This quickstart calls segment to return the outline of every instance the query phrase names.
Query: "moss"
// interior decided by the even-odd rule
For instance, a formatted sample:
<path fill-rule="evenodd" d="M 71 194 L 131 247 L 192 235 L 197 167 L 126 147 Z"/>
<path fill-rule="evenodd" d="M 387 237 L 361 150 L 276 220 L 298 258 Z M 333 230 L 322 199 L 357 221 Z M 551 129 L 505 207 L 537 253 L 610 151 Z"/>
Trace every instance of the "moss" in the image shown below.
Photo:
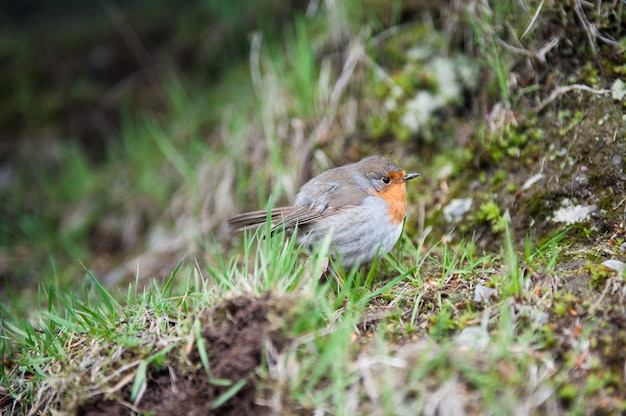
<path fill-rule="evenodd" d="M 593 288 L 598 289 L 603 288 L 607 280 L 613 273 L 603 265 L 594 263 L 588 260 L 586 266 L 587 271 L 591 274 L 591 278 L 590 283 Z"/>
<path fill-rule="evenodd" d="M 572 401 L 576 398 L 579 394 L 578 388 L 573 384 L 565 384 L 560 388 L 559 393 L 559 398 L 567 402 Z"/>
<path fill-rule="evenodd" d="M 565 125 L 559 131 L 559 136 L 565 136 L 570 133 L 573 128 L 577 126 L 581 123 L 584 116 L 582 111 L 577 111 L 572 118 L 570 116 L 570 111 L 564 111 L 559 114 L 560 123 Z"/>
<path fill-rule="evenodd" d="M 501 169 L 502 170 L 499 170 L 493 175 L 491 179 L 492 181 L 492 185 L 496 185 L 502 182 L 506 179 L 507 173 L 505 170 Z"/>
<path fill-rule="evenodd" d="M 598 69 L 596 65 L 592 62 L 587 62 L 581 71 L 580 76 L 581 80 L 588 84 L 594 85 L 598 85 L 600 78 L 600 74 Z"/>
<path fill-rule="evenodd" d="M 388 119 L 387 119 L 379 114 L 372 114 L 366 121 L 367 125 L 366 128 L 369 133 L 373 138 L 378 139 L 384 136 L 387 131 L 389 127 Z"/>
<path fill-rule="evenodd" d="M 367 115 L 364 122 L 369 136 L 379 138 L 389 134 L 404 142 L 417 138 L 433 143 L 452 135 L 442 134 L 449 126 L 442 117 L 455 106 L 464 104 L 464 91 L 476 87 L 478 76 L 477 63 L 462 55 L 453 55 L 443 58 L 439 52 L 447 40 L 428 25 L 416 25 L 408 30 L 399 33 L 380 45 L 376 58 L 387 75 L 381 77 L 380 72 L 372 73 L 366 87 L 362 92 L 365 97 L 374 97 L 383 104 L 369 113 L 376 119 L 372 120 Z M 417 35 L 420 40 L 419 44 L 414 43 Z"/>
<path fill-rule="evenodd" d="M 554 311 L 557 315 L 562 316 L 563 316 L 566 314 L 567 308 L 565 303 L 561 301 L 559 301 L 554 304 Z"/>
<path fill-rule="evenodd" d="M 541 332 L 543 339 L 544 347 L 549 348 L 554 347 L 558 345 L 556 337 L 554 332 L 549 325 L 546 324 L 541 327 Z"/>
<path fill-rule="evenodd" d="M 468 221 L 472 224 L 477 225 L 484 224 L 488 224 L 494 233 L 499 233 L 505 230 L 507 221 L 501 213 L 500 208 L 496 202 L 491 200 L 481 204 L 475 214 L 468 216 Z"/>
<path fill-rule="evenodd" d="M 482 145 L 483 151 L 493 163 L 501 162 L 503 158 L 507 156 L 516 159 L 520 158 L 526 145 L 532 140 L 538 140 L 542 138 L 544 134 L 543 130 L 531 128 L 527 130 L 525 127 L 517 128 L 510 125 L 501 132 L 483 136 Z"/>

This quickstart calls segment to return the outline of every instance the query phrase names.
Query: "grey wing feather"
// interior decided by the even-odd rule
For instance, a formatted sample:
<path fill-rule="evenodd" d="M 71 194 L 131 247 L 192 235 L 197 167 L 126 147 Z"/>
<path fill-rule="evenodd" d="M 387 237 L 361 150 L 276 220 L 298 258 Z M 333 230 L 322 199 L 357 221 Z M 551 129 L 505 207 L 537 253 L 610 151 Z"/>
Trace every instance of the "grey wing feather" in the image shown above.
<path fill-rule="evenodd" d="M 361 204 L 364 198 L 368 195 L 364 187 L 359 184 L 355 176 L 342 176 L 340 179 L 335 177 L 338 175 L 337 170 L 331 170 L 313 179 L 302 187 L 296 198 L 295 205 L 305 207 L 319 211 L 323 211 L 329 207 L 338 207 L 357 206 Z"/>
<path fill-rule="evenodd" d="M 333 181 L 326 182 L 334 172 L 331 170 L 308 182 L 303 186 L 295 199 L 295 207 L 286 207 L 271 209 L 270 218 L 273 230 L 278 228 L 287 229 L 316 222 L 319 219 L 337 214 L 345 210 L 358 205 L 363 196 L 356 192 L 347 195 L 337 191 L 340 187 L 340 183 Z M 229 220 L 230 225 L 238 232 L 259 227 L 267 221 L 267 210 L 260 210 L 237 215 Z"/>
<path fill-rule="evenodd" d="M 350 207 L 344 207 L 338 208 L 332 207 L 328 207 L 322 211 L 319 211 L 311 209 L 303 208 L 296 209 L 284 217 L 282 224 L 277 225 L 287 228 L 294 228 L 296 225 L 301 226 L 308 224 L 313 223 L 322 218 L 338 214 L 339 213 Z"/>
<path fill-rule="evenodd" d="M 268 213 L 267 210 L 257 210 L 259 211 L 254 211 L 243 213 L 229 219 L 228 222 L 235 232 L 241 232 L 247 229 L 254 229 L 264 225 L 268 217 Z M 289 207 L 282 207 L 278 208 L 275 208 L 270 211 L 270 222 L 275 225 L 283 221 L 283 220 L 293 208 Z"/>
<path fill-rule="evenodd" d="M 295 205 L 299 207 L 303 207 L 320 212 L 326 209 L 331 204 L 329 204 L 336 192 L 335 191 L 340 187 L 339 183 L 329 183 L 324 186 L 317 181 L 314 179 L 303 186 L 295 199 Z"/>

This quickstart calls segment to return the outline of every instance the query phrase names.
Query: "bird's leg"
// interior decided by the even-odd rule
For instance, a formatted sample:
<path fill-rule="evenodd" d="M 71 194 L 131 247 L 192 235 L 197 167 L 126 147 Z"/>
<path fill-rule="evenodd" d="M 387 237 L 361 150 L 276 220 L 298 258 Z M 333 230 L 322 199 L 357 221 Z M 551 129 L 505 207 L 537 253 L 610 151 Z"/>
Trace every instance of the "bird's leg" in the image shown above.
<path fill-rule="evenodd" d="M 340 290 L 344 289 L 342 280 L 338 274 L 334 269 L 330 261 L 330 259 L 327 255 L 322 261 L 322 265 L 320 273 L 316 278 L 325 281 L 330 277 L 334 278 L 337 283 Z M 312 275 L 313 271 L 312 267 L 312 256 L 307 259 L 305 266 L 304 279 L 307 279 L 313 277 Z"/>
<path fill-rule="evenodd" d="M 341 278 L 335 269 L 330 261 L 330 257 L 326 256 L 324 261 L 324 265 L 321 277 L 326 280 L 330 277 L 334 278 L 338 285 L 339 290 L 342 291 L 343 289 L 343 282 Z"/>

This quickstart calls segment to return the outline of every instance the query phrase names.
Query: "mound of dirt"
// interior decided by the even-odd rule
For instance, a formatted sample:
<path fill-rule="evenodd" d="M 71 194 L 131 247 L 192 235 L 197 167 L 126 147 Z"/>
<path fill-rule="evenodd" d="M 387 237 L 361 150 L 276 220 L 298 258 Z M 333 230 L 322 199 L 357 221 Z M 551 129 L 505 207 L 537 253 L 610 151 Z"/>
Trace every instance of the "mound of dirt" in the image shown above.
<path fill-rule="evenodd" d="M 205 342 L 210 369 L 210 376 L 214 379 L 230 380 L 233 384 L 241 380 L 246 380 L 246 384 L 221 406 L 215 407 L 216 401 L 231 387 L 212 384 L 205 370 L 202 366 L 198 349 L 194 348 L 187 358 L 195 365 L 191 371 L 183 368 L 174 368 L 171 364 L 148 372 L 146 390 L 137 404 L 130 403 L 131 386 L 130 382 L 123 390 L 119 398 L 106 398 L 104 394 L 80 407 L 77 414 L 87 416 L 116 415 L 128 415 L 129 411 L 143 414 L 149 412 L 158 415 L 256 415 L 264 413 L 264 409 L 254 403 L 256 393 L 254 369 L 261 364 L 265 343 L 271 343 L 279 352 L 286 343 L 281 330 L 273 325 L 270 317 L 281 300 L 268 293 L 261 297 L 241 296 L 230 299 L 209 311 L 202 319 L 203 327 L 201 334 Z M 181 357 L 183 345 L 171 352 L 169 358 Z"/>

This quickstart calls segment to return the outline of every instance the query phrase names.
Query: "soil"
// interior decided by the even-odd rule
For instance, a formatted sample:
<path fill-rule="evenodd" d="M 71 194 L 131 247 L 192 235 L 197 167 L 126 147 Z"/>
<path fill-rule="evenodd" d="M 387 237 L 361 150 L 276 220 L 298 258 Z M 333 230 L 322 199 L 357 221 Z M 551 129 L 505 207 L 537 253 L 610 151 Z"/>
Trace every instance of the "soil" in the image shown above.
<path fill-rule="evenodd" d="M 230 388 L 211 383 L 202 365 L 198 349 L 194 348 L 187 356 L 194 370 L 188 371 L 170 367 L 149 371 L 146 389 L 139 402 L 131 407 L 130 403 L 131 385 L 125 387 L 118 398 L 106 398 L 102 395 L 82 405 L 76 413 L 82 416 L 128 415 L 130 407 L 139 413 L 153 413 L 159 415 L 207 415 L 214 414 L 234 416 L 262 415 L 264 408 L 255 404 L 255 376 L 254 371 L 261 363 L 265 353 L 264 346 L 270 343 L 277 351 L 281 350 L 285 342 L 280 330 L 272 327 L 270 317 L 280 301 L 269 292 L 260 298 L 256 297 L 240 296 L 226 301 L 221 305 L 209 311 L 203 319 L 203 328 L 201 332 L 209 359 L 210 374 L 213 379 L 230 380 L 237 381 L 245 378 L 246 383 L 236 394 L 222 405 L 214 409 L 214 402 Z M 172 352 L 172 357 L 181 354 L 179 349 Z"/>

